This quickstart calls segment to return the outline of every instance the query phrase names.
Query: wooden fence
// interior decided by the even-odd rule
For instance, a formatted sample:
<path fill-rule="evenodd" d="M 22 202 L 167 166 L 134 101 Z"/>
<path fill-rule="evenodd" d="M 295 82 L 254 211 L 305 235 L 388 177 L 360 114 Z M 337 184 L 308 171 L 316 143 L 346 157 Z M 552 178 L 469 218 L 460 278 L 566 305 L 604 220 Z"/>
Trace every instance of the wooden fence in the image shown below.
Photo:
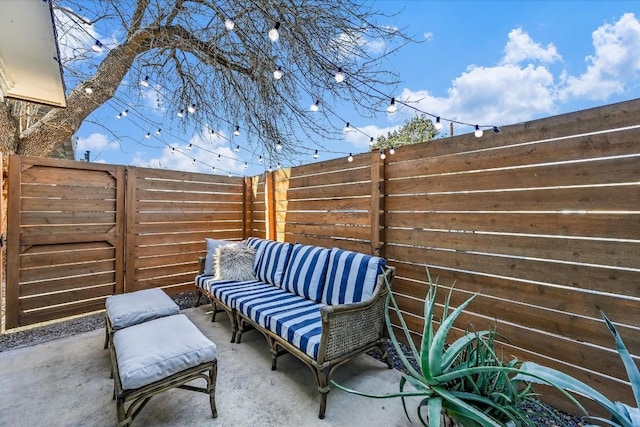
<path fill-rule="evenodd" d="M 9 163 L 9 194 L 8 209 L 6 326 L 10 328 L 103 309 L 106 297 L 113 294 L 160 287 L 171 293 L 191 290 L 194 276 L 198 269 L 197 258 L 205 253 L 204 237 L 239 240 L 248 233 L 244 219 L 245 204 L 244 179 L 179 172 L 48 159 L 11 156 Z"/>
<path fill-rule="evenodd" d="M 425 266 L 446 285 L 454 283 L 453 306 L 480 292 L 456 324 L 458 334 L 467 326 L 483 330 L 496 325 L 504 340 L 506 354 L 556 367 L 591 384 L 611 398 L 631 403 L 632 397 L 623 366 L 614 349 L 613 340 L 599 314 L 600 308 L 614 321 L 636 361 L 640 356 L 640 100 L 636 100 L 501 128 L 501 133 L 488 132 L 479 139 L 470 134 L 400 148 L 382 160 L 377 152 L 354 156 L 354 162 L 338 159 L 268 173 L 244 179 L 124 167 L 12 157 L 10 169 L 7 325 L 15 326 L 100 307 L 108 294 L 159 286 L 175 292 L 191 288 L 198 255 L 204 254 L 204 237 L 236 239 L 253 236 L 356 250 L 381 255 L 398 269 L 393 291 L 417 340 L 423 327 L 423 302 L 427 289 Z"/>

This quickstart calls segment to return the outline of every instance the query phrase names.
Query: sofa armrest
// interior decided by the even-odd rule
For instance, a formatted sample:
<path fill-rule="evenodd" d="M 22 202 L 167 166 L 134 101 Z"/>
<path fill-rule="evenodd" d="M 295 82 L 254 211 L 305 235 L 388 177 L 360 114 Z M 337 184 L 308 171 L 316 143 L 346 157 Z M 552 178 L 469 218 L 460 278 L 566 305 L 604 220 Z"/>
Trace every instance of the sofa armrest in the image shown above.
<path fill-rule="evenodd" d="M 322 319 L 323 334 L 321 338 L 317 362 L 320 366 L 378 341 L 384 337 L 385 331 L 385 305 L 387 293 L 387 284 L 391 285 L 395 271 L 395 267 L 386 267 L 384 272 L 378 275 L 377 285 L 370 299 L 359 303 L 324 306 L 320 308 Z"/>
<path fill-rule="evenodd" d="M 199 268 L 198 275 L 199 273 L 199 275 L 204 273 L 205 259 L 207 257 L 202 256 L 198 258 Z"/>

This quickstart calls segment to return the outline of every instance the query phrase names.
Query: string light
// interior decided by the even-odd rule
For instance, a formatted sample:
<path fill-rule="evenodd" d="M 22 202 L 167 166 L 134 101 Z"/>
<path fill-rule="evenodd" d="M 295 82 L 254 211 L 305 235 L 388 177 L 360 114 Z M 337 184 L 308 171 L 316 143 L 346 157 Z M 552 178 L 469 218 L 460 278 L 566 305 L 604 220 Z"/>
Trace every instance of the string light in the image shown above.
<path fill-rule="evenodd" d="M 345 132 L 343 133 L 348 133 L 352 131 L 353 129 L 351 127 L 349 122 L 347 122 L 343 130 Z"/>
<path fill-rule="evenodd" d="M 283 74 L 281 68 L 282 67 L 278 67 L 273 73 L 273 75 L 274 79 L 279 80 L 281 79 Z"/>
<path fill-rule="evenodd" d="M 225 19 L 224 23 L 226 30 L 231 31 L 233 31 L 235 26 L 235 23 L 230 18 L 226 18 L 228 19 Z"/>
<path fill-rule="evenodd" d="M 187 109 L 187 111 L 191 114 L 195 113 L 196 108 L 196 104 L 191 104 Z"/>
<path fill-rule="evenodd" d="M 260 156 L 258 161 L 260 162 L 258 163 L 263 163 L 264 160 L 262 156 Z"/>
<path fill-rule="evenodd" d="M 280 163 L 277 164 L 277 169 L 280 170 L 281 170 L 282 167 Z"/>
<path fill-rule="evenodd" d="M 196 159 L 194 157 L 193 162 L 194 165 L 196 163 Z"/>
<path fill-rule="evenodd" d="M 390 155 L 394 155 L 395 154 L 395 150 L 392 146 L 392 148 L 390 148 L 389 153 Z"/>
<path fill-rule="evenodd" d="M 216 169 L 214 165 L 212 168 L 213 173 L 214 172 L 215 172 Z"/>
<path fill-rule="evenodd" d="M 193 146 L 192 143 L 189 143 L 188 147 L 187 148 L 188 150 L 192 150 Z"/>
<path fill-rule="evenodd" d="M 240 151 L 240 147 L 238 144 L 235 149 L 235 152 L 239 152 Z"/>
<path fill-rule="evenodd" d="M 272 42 L 276 42 L 278 41 L 280 36 L 279 33 L 280 23 L 276 22 L 275 26 L 271 29 L 270 29 L 268 33 L 268 37 Z"/>
<path fill-rule="evenodd" d="M 235 128 L 234 134 L 235 136 L 239 136 L 240 134 L 240 128 L 241 127 L 237 126 Z"/>
<path fill-rule="evenodd" d="M 129 110 L 127 109 L 126 109 L 121 113 L 123 117 L 126 117 L 128 114 Z"/>
<path fill-rule="evenodd" d="M 385 150 L 380 150 L 380 157 L 382 160 L 386 159 L 386 155 L 384 151 Z"/>
<path fill-rule="evenodd" d="M 221 160 L 221 156 L 222 155 L 218 154 L 217 159 L 217 161 L 220 161 Z"/>
<path fill-rule="evenodd" d="M 175 147 L 171 147 L 171 154 L 174 155 L 175 155 Z"/>
<path fill-rule="evenodd" d="M 371 137 L 369 143 L 369 147 L 373 147 L 374 143 L 374 137 Z"/>
<path fill-rule="evenodd" d="M 86 86 L 85 91 L 88 94 L 92 94 L 93 92 L 93 88 L 91 87 L 87 87 Z"/>
<path fill-rule="evenodd" d="M 342 69 L 343 68 L 339 68 L 334 78 L 337 83 L 341 83 L 343 82 L 345 77 L 343 72 Z"/>
<path fill-rule="evenodd" d="M 93 44 L 91 48 L 94 52 L 98 53 L 102 53 L 103 51 L 103 45 L 100 41 L 96 39 L 94 46 Z"/>
<path fill-rule="evenodd" d="M 140 81 L 140 85 L 144 87 L 148 87 L 149 85 L 149 77 L 147 74 L 144 79 Z"/>
<path fill-rule="evenodd" d="M 494 126 L 493 129 L 494 133 L 499 133 L 500 131 L 499 127 L 498 126 Z"/>
<path fill-rule="evenodd" d="M 278 141 L 275 147 L 276 151 L 280 152 L 280 150 L 281 152 L 283 147 L 280 141 Z"/>
<path fill-rule="evenodd" d="M 389 114 L 393 114 L 397 111 L 397 107 L 395 103 L 395 98 L 392 97 L 389 106 L 387 107 L 387 111 Z"/>
<path fill-rule="evenodd" d="M 347 159 L 349 163 L 353 162 L 354 159 L 352 153 L 350 153 Z"/>
<path fill-rule="evenodd" d="M 440 116 L 436 117 L 436 121 L 435 126 L 434 126 L 437 131 L 440 131 L 443 127 L 443 126 L 440 120 Z"/>
<path fill-rule="evenodd" d="M 247 169 L 248 167 L 248 162 L 245 161 L 244 164 L 244 169 Z"/>
<path fill-rule="evenodd" d="M 319 156 L 318 151 L 316 148 L 314 155 L 313 153 L 313 158 L 316 159 L 318 159 Z"/>
<path fill-rule="evenodd" d="M 118 113 L 116 116 L 116 119 L 121 119 L 122 113 Z"/>
<path fill-rule="evenodd" d="M 475 125 L 475 131 L 474 133 L 475 137 L 479 138 L 483 136 L 483 132 L 480 128 L 479 125 Z"/>
<path fill-rule="evenodd" d="M 181 108 L 177 114 L 177 117 L 180 118 L 182 118 L 184 115 L 184 110 L 182 109 Z"/>
<path fill-rule="evenodd" d="M 160 135 L 161 133 L 161 129 L 158 129 L 155 133 L 157 134 L 155 135 Z"/>
<path fill-rule="evenodd" d="M 318 112 L 319 110 L 319 101 L 318 99 L 315 103 L 311 104 L 310 109 L 311 112 Z"/>
<path fill-rule="evenodd" d="M 150 133 L 147 133 L 145 136 L 146 139 L 149 139 L 150 137 Z"/>

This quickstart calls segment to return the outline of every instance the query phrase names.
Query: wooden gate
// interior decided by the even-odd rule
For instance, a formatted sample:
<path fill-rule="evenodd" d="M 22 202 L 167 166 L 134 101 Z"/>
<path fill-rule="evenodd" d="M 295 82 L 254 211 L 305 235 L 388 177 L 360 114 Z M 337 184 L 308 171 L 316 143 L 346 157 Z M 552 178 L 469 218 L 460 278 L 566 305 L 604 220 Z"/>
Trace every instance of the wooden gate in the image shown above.
<path fill-rule="evenodd" d="M 9 187 L 7 241 L 7 304 L 6 321 L 7 329 L 63 317 L 103 309 L 106 296 L 122 292 L 124 277 L 124 236 L 125 166 L 119 166 L 17 156 L 13 154 L 9 160 L 8 183 Z"/>

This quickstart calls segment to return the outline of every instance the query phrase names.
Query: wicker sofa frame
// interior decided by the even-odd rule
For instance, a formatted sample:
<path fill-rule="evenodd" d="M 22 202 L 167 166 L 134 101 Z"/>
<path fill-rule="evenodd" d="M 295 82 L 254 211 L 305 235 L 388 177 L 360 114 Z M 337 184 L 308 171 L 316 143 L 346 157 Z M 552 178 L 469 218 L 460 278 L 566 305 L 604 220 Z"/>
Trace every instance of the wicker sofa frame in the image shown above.
<path fill-rule="evenodd" d="M 203 294 L 209 298 L 212 308 L 212 322 L 215 322 L 216 313 L 227 312 L 233 328 L 231 342 L 240 343 L 243 332 L 253 328 L 264 334 L 272 355 L 272 370 L 276 370 L 278 357 L 287 353 L 293 355 L 310 368 L 316 380 L 320 397 L 319 419 L 324 419 L 326 414 L 327 396 L 330 390 L 330 380 L 336 368 L 358 356 L 376 349 L 391 370 L 392 364 L 384 345 L 385 331 L 384 308 L 387 295 L 387 286 L 394 278 L 395 268 L 387 266 L 382 273 L 378 274 L 377 283 L 372 295 L 368 300 L 351 304 L 329 305 L 320 307 L 321 315 L 322 331 L 317 358 L 313 358 L 281 336 L 261 326 L 240 312 L 230 307 L 202 288 L 196 287 L 196 298 L 198 304 Z M 204 258 L 200 258 L 200 275 L 203 271 Z"/>

